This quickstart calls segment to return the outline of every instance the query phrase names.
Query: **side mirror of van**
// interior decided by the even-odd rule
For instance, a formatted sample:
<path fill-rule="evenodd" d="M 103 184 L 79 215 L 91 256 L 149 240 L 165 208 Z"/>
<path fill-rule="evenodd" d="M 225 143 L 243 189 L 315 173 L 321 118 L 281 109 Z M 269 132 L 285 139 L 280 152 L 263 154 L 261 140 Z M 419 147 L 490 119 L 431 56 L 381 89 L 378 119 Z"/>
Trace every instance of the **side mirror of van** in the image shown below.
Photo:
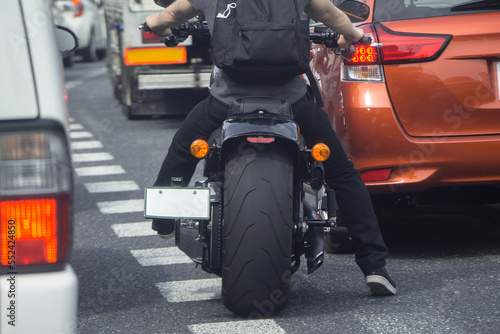
<path fill-rule="evenodd" d="M 56 36 L 59 49 L 60 52 L 63 57 L 68 55 L 75 51 L 79 44 L 78 38 L 73 31 L 65 27 L 56 24 L 57 31 L 56 29 Z"/>
<path fill-rule="evenodd" d="M 362 2 L 354 0 L 346 0 L 340 4 L 338 8 L 346 14 L 349 18 L 352 23 L 362 22 L 369 18 L 370 11 L 370 7 Z"/>
<path fill-rule="evenodd" d="M 172 4 L 175 0 L 154 0 L 155 4 L 157 4 L 159 6 L 163 7 L 167 7 Z"/>

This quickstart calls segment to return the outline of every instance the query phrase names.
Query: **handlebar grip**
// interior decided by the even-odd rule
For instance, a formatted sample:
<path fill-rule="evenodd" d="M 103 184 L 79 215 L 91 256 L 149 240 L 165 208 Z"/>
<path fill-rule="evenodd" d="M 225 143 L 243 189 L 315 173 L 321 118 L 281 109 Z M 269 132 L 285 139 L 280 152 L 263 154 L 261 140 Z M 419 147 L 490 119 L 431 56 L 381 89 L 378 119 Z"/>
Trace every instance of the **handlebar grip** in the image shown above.
<path fill-rule="evenodd" d="M 345 49 L 341 50 L 341 53 L 344 59 L 352 59 L 355 54 L 356 54 L 356 50 L 355 46 L 351 45 L 350 45 L 348 49 Z"/>
<path fill-rule="evenodd" d="M 170 47 L 176 47 L 179 43 L 179 41 L 175 35 L 171 34 L 172 35 L 167 36 L 164 38 L 164 42 L 165 46 Z"/>
<path fill-rule="evenodd" d="M 144 24 L 139 25 L 139 30 L 142 30 L 146 32 L 153 33 L 153 30 L 148 26 L 146 22 L 142 23 Z"/>
<path fill-rule="evenodd" d="M 353 44 L 365 46 L 370 46 L 372 42 L 372 40 L 370 36 L 365 35 L 364 37 L 355 43 Z"/>

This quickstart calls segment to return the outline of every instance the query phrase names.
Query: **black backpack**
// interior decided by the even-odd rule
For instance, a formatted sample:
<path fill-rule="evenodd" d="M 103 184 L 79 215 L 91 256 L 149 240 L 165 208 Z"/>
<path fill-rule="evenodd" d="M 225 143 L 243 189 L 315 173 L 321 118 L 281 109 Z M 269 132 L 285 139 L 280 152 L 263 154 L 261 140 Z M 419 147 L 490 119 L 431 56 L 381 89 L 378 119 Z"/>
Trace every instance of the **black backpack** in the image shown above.
<path fill-rule="evenodd" d="M 298 10 L 297 0 L 218 0 L 212 42 L 212 46 L 215 64 L 234 80 L 238 82 L 255 84 L 266 83 L 273 83 L 280 84 L 288 82 L 296 76 L 305 73 L 309 67 L 309 23 L 307 19 L 303 18 Z"/>

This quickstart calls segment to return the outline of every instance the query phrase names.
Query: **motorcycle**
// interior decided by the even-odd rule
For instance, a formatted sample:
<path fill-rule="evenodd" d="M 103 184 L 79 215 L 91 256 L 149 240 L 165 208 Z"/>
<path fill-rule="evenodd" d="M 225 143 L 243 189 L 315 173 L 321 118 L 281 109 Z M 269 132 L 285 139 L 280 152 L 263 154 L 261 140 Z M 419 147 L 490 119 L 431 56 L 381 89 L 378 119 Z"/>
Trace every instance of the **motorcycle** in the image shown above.
<path fill-rule="evenodd" d="M 145 191 L 145 217 L 176 219 L 175 245 L 205 271 L 220 276 L 222 280 L 222 300 L 226 308 L 237 314 L 245 316 L 270 316 L 284 309 L 289 301 L 291 276 L 300 268 L 302 254 L 305 258 L 309 275 L 324 263 L 324 235 L 350 236 L 346 228 L 337 226 L 335 192 L 325 184 L 323 162 L 329 158 L 329 148 L 320 142 L 311 148 L 307 147 L 293 118 L 291 106 L 287 101 L 266 97 L 249 97 L 234 101 L 230 108 L 227 120 L 207 140 L 199 139 L 193 142 L 190 149 L 194 156 L 205 160 L 204 173 L 205 180 L 196 182 L 194 187 L 182 187 L 182 178 L 172 178 L 172 187 L 148 187 Z M 208 33 L 206 22 L 199 18 L 172 29 L 172 35 L 165 38 L 166 46 L 174 46 L 190 35 Z M 312 42 L 336 48 L 339 35 L 326 28 L 317 26 L 310 34 Z M 347 0 L 351 12 L 356 10 L 359 18 L 362 8 L 366 13 L 366 5 Z M 343 53 L 345 57 L 353 57 L 353 49 Z M 364 37 L 363 44 L 371 44 L 369 37 Z M 145 24 L 140 29 L 149 29 Z"/>

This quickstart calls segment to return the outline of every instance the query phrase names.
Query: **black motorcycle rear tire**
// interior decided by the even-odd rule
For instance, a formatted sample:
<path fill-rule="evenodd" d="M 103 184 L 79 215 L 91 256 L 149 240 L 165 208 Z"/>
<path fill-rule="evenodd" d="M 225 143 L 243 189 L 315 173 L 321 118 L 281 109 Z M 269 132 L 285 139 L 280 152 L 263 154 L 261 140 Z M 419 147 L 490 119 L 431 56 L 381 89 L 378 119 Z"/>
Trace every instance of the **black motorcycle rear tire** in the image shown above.
<path fill-rule="evenodd" d="M 293 162 L 290 152 L 273 144 L 240 147 L 232 152 L 226 160 L 224 190 L 224 216 L 223 237 L 222 300 L 227 309 L 237 314 L 257 318 L 269 317 L 285 308 L 289 299 L 291 267 L 292 237 L 293 224 L 292 220 L 293 200 Z"/>

